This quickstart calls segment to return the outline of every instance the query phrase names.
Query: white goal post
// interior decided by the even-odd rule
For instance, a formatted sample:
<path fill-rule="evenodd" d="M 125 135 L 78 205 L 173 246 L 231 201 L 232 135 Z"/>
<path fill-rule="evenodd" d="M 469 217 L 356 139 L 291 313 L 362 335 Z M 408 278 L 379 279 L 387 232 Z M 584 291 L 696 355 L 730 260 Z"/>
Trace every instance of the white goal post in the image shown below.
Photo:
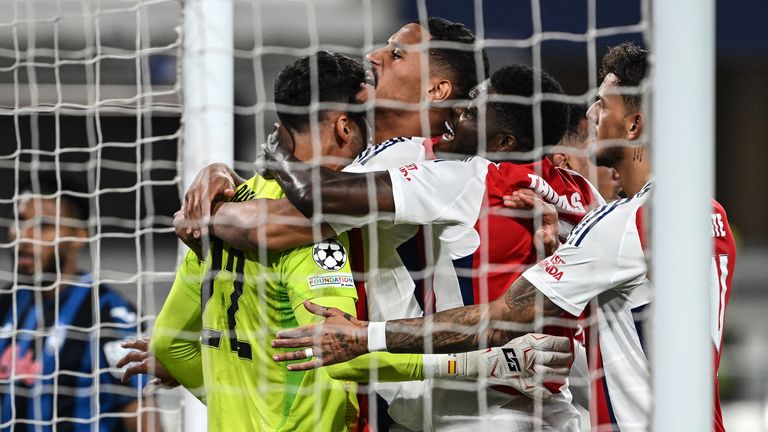
<path fill-rule="evenodd" d="M 651 105 L 653 162 L 655 184 L 651 219 L 652 275 L 655 291 L 653 306 L 651 360 L 654 391 L 653 430 L 657 432 L 688 430 L 704 431 L 712 428 L 713 369 L 712 344 L 709 334 L 710 305 L 709 292 L 712 247 L 710 220 L 714 187 L 714 104 L 715 2 L 711 0 L 683 0 L 677 1 L 655 0 L 652 6 L 652 101 Z"/>

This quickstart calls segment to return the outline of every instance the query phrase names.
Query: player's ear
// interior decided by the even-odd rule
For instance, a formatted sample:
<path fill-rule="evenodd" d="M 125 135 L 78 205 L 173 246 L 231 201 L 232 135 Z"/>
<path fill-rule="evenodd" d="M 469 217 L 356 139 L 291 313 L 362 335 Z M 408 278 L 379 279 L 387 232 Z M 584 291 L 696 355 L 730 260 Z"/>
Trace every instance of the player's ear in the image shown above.
<path fill-rule="evenodd" d="M 494 147 L 489 146 L 489 151 L 502 152 L 510 152 L 514 150 L 517 146 L 517 140 L 515 136 L 511 134 L 507 133 L 502 133 L 497 135 L 495 139 L 496 143 Z"/>
<path fill-rule="evenodd" d="M 558 153 L 560 152 L 556 153 L 551 153 L 551 158 L 552 162 L 555 167 L 564 168 L 568 168 L 568 155 L 564 153 Z"/>
<path fill-rule="evenodd" d="M 348 143 L 353 133 L 351 129 L 353 121 L 351 123 L 349 116 L 345 113 L 340 113 L 335 117 L 334 124 L 334 133 L 336 146 L 340 148 L 344 148 Z"/>
<path fill-rule="evenodd" d="M 628 117 L 630 121 L 628 127 L 628 131 L 627 138 L 630 140 L 634 140 L 638 139 L 642 136 L 644 125 L 644 118 L 643 114 L 638 112 L 633 114 Z"/>
<path fill-rule="evenodd" d="M 452 94 L 453 90 L 453 86 L 450 80 L 440 77 L 432 77 L 429 81 L 429 87 L 427 91 L 427 94 L 430 100 L 434 102 L 444 101 L 450 98 Z"/>
<path fill-rule="evenodd" d="M 356 157 L 358 152 L 362 151 L 361 144 L 363 142 L 362 133 L 357 123 L 346 113 L 340 113 L 335 121 L 334 128 L 335 140 L 337 148 L 345 153 L 345 157 Z"/>

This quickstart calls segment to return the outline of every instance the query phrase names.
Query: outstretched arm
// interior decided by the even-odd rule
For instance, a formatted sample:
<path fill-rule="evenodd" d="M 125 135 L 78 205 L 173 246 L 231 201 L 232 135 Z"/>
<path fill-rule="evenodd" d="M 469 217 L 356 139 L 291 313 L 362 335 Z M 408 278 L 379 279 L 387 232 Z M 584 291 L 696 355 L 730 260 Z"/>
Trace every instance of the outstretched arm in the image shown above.
<path fill-rule="evenodd" d="M 245 251 L 257 251 L 260 247 L 270 250 L 284 250 L 313 243 L 335 235 L 333 228 L 327 223 L 321 224 L 317 232 L 309 220 L 296 209 L 288 200 L 283 198 L 275 200 L 269 199 L 258 199 L 242 202 L 230 202 L 220 203 L 215 206 L 213 212 L 213 217 L 210 228 L 213 234 L 229 244 Z"/>
<path fill-rule="evenodd" d="M 442 311 L 425 318 L 396 320 L 387 322 L 385 331 L 386 349 L 391 352 L 407 352 L 416 353 L 425 351 L 425 343 L 429 342 L 432 352 L 442 353 L 468 351 L 483 346 L 499 346 L 532 330 L 531 324 L 537 316 L 557 316 L 563 311 L 545 296 L 539 294 L 537 289 L 525 278 L 519 277 L 504 296 L 488 304 L 474 305 Z M 311 347 L 321 361 L 305 363 L 308 368 L 337 363 L 351 359 L 368 352 L 370 343 L 384 345 L 384 342 L 368 341 L 369 323 L 346 316 L 338 310 L 325 308 L 306 302 L 306 308 L 327 318 L 323 323 L 279 332 L 272 346 L 290 348 Z M 274 359 L 281 361 L 304 358 L 305 350 L 284 353 Z"/>
<path fill-rule="evenodd" d="M 374 211 L 394 213 L 394 201 L 391 180 L 387 171 L 368 173 L 352 173 L 338 172 L 322 167 L 311 167 L 295 158 L 293 154 L 293 141 L 291 135 L 284 127 L 280 126 L 275 134 L 269 136 L 265 152 L 270 171 L 282 188 L 290 202 L 306 217 L 312 217 L 315 209 L 314 201 L 316 192 L 320 195 L 322 214 L 339 214 L 355 216 L 366 215 Z M 319 175 L 320 183 L 315 183 L 314 178 Z M 315 191 L 315 186 L 319 186 L 319 192 Z M 376 203 L 374 208 L 369 204 Z"/>

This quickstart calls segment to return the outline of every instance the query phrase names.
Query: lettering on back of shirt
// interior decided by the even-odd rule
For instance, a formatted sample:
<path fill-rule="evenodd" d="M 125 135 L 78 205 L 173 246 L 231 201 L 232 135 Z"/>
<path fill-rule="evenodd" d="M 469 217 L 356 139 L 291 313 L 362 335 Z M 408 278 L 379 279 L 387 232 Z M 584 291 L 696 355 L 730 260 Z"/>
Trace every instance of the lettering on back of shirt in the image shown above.
<path fill-rule="evenodd" d="M 566 196 L 558 194 L 558 192 L 553 189 L 551 185 L 538 175 L 528 173 L 528 176 L 530 180 L 530 183 L 528 187 L 538 194 L 544 200 L 560 208 L 573 212 L 582 213 L 586 213 L 581 195 L 578 193 L 571 194 L 570 198 Z"/>
<path fill-rule="evenodd" d="M 717 238 L 726 237 L 726 232 L 724 228 L 724 224 L 722 214 L 718 213 L 712 213 L 711 216 L 711 221 L 712 237 Z"/>

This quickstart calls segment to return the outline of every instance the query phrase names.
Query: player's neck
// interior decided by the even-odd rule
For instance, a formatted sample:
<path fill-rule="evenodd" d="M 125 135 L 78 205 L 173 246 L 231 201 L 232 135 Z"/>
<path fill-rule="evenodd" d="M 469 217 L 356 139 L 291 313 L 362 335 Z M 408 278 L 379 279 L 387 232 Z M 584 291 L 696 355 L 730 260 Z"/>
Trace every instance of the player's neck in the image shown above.
<path fill-rule="evenodd" d="M 628 196 L 632 196 L 639 192 L 648 181 L 650 177 L 650 155 L 645 147 L 625 147 L 625 156 L 620 163 L 615 167 L 620 176 L 620 182 L 624 193 Z"/>
<path fill-rule="evenodd" d="M 388 110 L 377 110 L 375 120 L 375 143 L 380 143 L 392 138 L 403 136 L 406 137 L 416 137 L 437 136 L 443 133 L 445 119 L 438 116 L 433 109 L 429 116 L 429 129 L 422 128 L 422 117 L 419 112 L 387 109 Z"/>

